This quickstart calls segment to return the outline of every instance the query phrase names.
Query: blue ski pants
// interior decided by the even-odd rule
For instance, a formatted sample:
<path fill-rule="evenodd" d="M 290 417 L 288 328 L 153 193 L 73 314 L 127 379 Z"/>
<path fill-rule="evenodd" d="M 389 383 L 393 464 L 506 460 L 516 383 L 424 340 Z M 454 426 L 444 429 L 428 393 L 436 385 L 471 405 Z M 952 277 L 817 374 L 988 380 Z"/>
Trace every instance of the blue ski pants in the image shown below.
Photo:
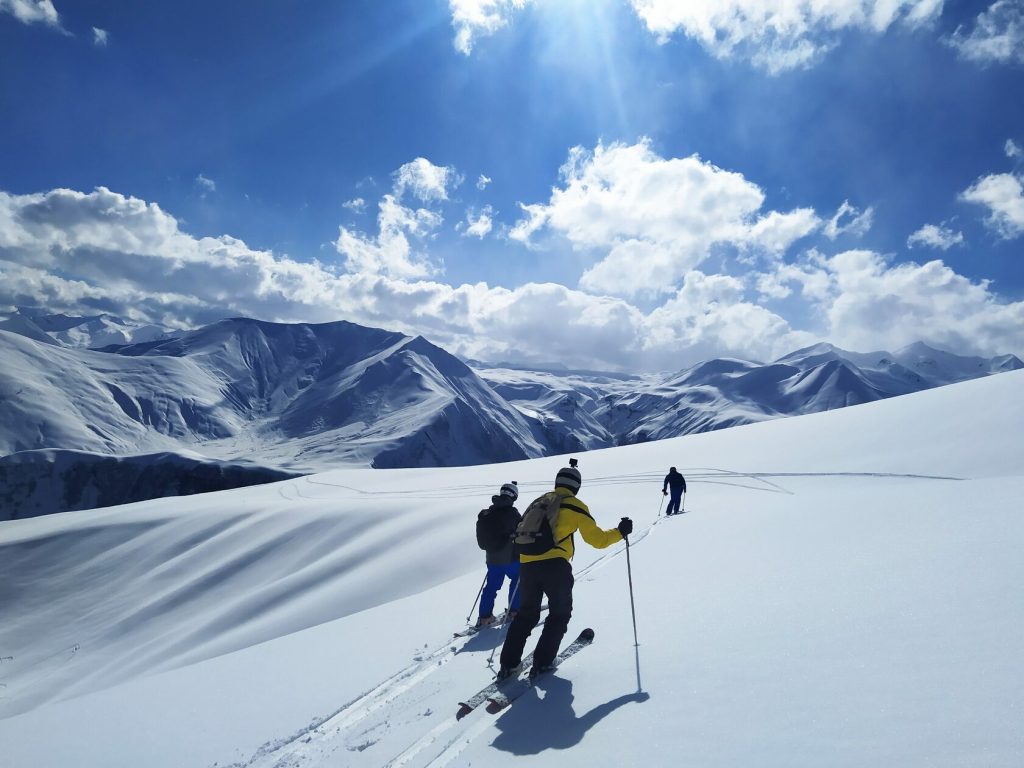
<path fill-rule="evenodd" d="M 485 584 L 481 595 L 479 617 L 485 617 L 493 615 L 495 600 L 506 576 L 509 580 L 509 610 L 519 610 L 520 597 L 518 588 L 520 564 L 516 562 L 502 565 L 488 565 Z"/>

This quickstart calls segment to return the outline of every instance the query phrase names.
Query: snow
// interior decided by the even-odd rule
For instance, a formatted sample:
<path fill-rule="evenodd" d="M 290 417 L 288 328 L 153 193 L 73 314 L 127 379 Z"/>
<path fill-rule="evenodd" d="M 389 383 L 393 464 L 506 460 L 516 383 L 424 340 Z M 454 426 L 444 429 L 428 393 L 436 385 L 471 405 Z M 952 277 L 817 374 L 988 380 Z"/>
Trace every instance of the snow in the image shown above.
<path fill-rule="evenodd" d="M 343 322 L 322 324 L 279 324 L 234 318 L 171 339 L 121 347 L 112 352 L 57 348 L 0 330 L 0 454 L 51 447 L 120 455 L 186 448 L 227 461 L 257 457 L 265 465 L 300 472 L 318 471 L 344 463 L 379 466 L 476 464 L 538 456 L 543 452 L 526 420 L 458 359 L 424 340 Z M 458 429 L 462 440 L 450 440 L 448 429 Z"/>
<path fill-rule="evenodd" d="M 114 456 L 69 450 L 48 449 L 22 452 L 0 457 L 0 520 L 16 519 L 65 511 L 85 509 L 167 496 L 181 496 L 287 479 L 295 474 L 273 470 L 247 462 L 232 463 L 213 460 L 191 452 L 169 452 L 128 456 Z"/>
<path fill-rule="evenodd" d="M 494 389 L 527 416 L 540 420 L 545 440 L 558 451 L 583 450 L 662 439 L 771 419 L 855 405 L 1024 367 L 1013 354 L 987 359 L 942 352 L 919 342 L 896 352 L 855 353 L 822 343 L 792 353 L 768 364 L 725 358 L 706 361 L 674 374 L 612 377 L 591 373 L 535 371 L 480 366 L 479 373 Z"/>
<path fill-rule="evenodd" d="M 567 371 L 531 371 L 480 366 L 476 371 L 427 340 L 344 322 L 317 324 L 276 324 L 237 317 L 176 336 L 95 351 L 55 346 L 52 336 L 125 323 L 109 316 L 81 318 L 22 310 L 0 330 L 0 454 L 39 449 L 75 450 L 114 455 L 189 449 L 225 461 L 256 458 L 270 466 L 300 472 L 322 471 L 342 463 L 378 467 L 471 465 L 635 443 L 857 404 L 1023 367 L 1013 355 L 987 359 L 954 355 L 917 344 L 897 352 L 851 353 L 825 343 L 801 350 L 768 365 L 730 359 L 712 360 L 671 375 L 629 376 Z"/>
<path fill-rule="evenodd" d="M 1024 372 L 1016 371 L 850 408 L 578 455 L 585 482 L 579 494 L 605 528 L 627 513 L 637 524 L 629 552 L 640 646 L 634 647 L 624 547 L 578 548 L 571 637 L 591 625 L 597 641 L 498 717 L 479 711 L 456 723 L 455 705 L 488 682 L 501 630 L 453 641 L 483 577 L 483 557 L 472 541 L 474 515 L 501 483 L 518 479 L 525 498 L 546 489 L 565 457 L 450 469 L 343 469 L 259 487 L 0 523 L 0 685 L 0 743 L 11 766 L 477 766 L 530 765 L 857 766 L 869 765 L 1020 766 L 1024 760 L 1024 623 L 1021 495 L 1024 491 Z M 681 468 L 690 483 L 683 517 L 658 517 L 661 481 L 670 464 Z"/>
<path fill-rule="evenodd" d="M 156 325 L 129 321 L 113 315 L 105 314 L 83 317 L 54 314 L 42 308 L 18 307 L 15 311 L 0 319 L 0 328 L 24 335 L 47 343 L 65 347 L 94 348 L 145 342 L 173 337 L 179 333 Z"/>

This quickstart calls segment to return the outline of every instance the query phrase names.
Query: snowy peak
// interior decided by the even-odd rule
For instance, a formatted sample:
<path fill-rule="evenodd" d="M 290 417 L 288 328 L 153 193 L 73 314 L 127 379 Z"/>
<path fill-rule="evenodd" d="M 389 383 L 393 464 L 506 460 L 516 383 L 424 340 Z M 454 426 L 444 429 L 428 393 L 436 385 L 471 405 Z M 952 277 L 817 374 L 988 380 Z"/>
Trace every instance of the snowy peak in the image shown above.
<path fill-rule="evenodd" d="M 316 382 L 339 376 L 350 368 L 404 343 L 407 338 L 402 334 L 367 328 L 344 322 L 320 324 L 280 324 L 234 317 L 185 334 L 175 339 L 122 347 L 112 351 L 121 356 L 172 357 L 191 360 L 224 384 L 225 395 L 238 410 L 250 415 L 265 414 L 287 408 L 301 392 Z"/>
<path fill-rule="evenodd" d="M 158 355 L 175 356 L 221 354 L 231 348 L 250 354 L 266 350 L 278 355 L 288 354 L 301 359 L 326 350 L 354 358 L 365 355 L 365 350 L 382 348 L 408 338 L 402 334 L 378 329 L 368 328 L 344 321 L 316 324 L 294 324 L 276 323 L 245 318 L 229 318 L 183 334 L 177 338 L 148 344 L 130 346 L 116 350 L 119 355 Z"/>
<path fill-rule="evenodd" d="M 116 345 L 143 342 L 170 337 L 175 333 L 156 325 L 132 322 L 113 315 L 105 314 L 90 316 L 72 316 L 61 314 L 54 314 L 40 308 L 20 307 L 0 323 L 0 328 L 46 343 L 45 338 L 61 346 L 79 348 L 100 348 Z"/>
<path fill-rule="evenodd" d="M 0 330 L 2 330 L 17 334 L 45 344 L 59 345 L 58 341 L 48 334 L 35 322 L 30 318 L 18 312 L 0 320 Z"/>
<path fill-rule="evenodd" d="M 7 451 L 58 448 L 114 453 L 173 449 L 178 443 L 222 459 L 257 456 L 267 464 L 307 472 L 343 461 L 384 466 L 470 464 L 526 458 L 544 453 L 531 424 L 461 361 L 425 339 L 343 322 L 319 324 L 280 324 L 237 318 L 219 322 L 175 338 L 115 347 L 104 353 L 65 349 L 57 356 L 41 354 L 38 343 L 6 334 L 4 359 L 16 363 L 0 374 L 0 384 L 12 392 L 31 392 L 33 396 L 0 402 L 0 412 L 6 411 L 0 444 Z"/>
<path fill-rule="evenodd" d="M 1001 373 L 1024 368 L 1024 363 L 1020 359 L 1013 355 L 1003 355 L 992 358 L 990 367 L 991 373 Z"/>
<path fill-rule="evenodd" d="M 935 349 L 921 342 L 917 342 L 898 351 L 893 357 L 906 368 L 915 372 L 936 386 L 963 381 L 994 373 L 1024 368 L 1024 363 L 1014 355 L 1004 355 L 993 358 L 985 358 L 974 356 L 961 356 Z"/>
<path fill-rule="evenodd" d="M 993 373 L 1024 368 L 1024 363 L 1014 355 L 1004 355 L 992 358 L 959 355 L 934 348 L 922 342 L 917 342 L 892 353 L 883 351 L 867 353 L 857 353 L 844 350 L 827 343 L 820 343 L 782 357 L 777 362 L 792 365 L 802 369 L 830 361 L 842 361 L 865 371 L 881 374 L 886 373 L 909 382 L 924 383 L 930 386 L 939 386 L 975 378 Z"/>
<path fill-rule="evenodd" d="M 670 387 L 698 386 L 705 385 L 716 386 L 760 368 L 756 363 L 730 358 L 717 358 L 712 360 L 706 361 L 672 375 L 665 382 L 665 386 Z"/>
<path fill-rule="evenodd" d="M 1012 354 L 990 359 L 959 356 L 916 343 L 894 354 L 884 351 L 857 354 L 824 342 L 790 353 L 769 364 L 726 358 L 710 360 L 664 377 L 649 377 L 626 384 L 591 381 L 580 403 L 588 418 L 576 417 L 572 434 L 561 436 L 562 441 L 583 445 L 622 445 L 718 429 L 772 418 L 816 412 L 860 404 L 1023 367 L 1021 361 Z M 547 421 L 557 421 L 551 374 L 502 371 L 484 368 L 480 371 L 525 414 Z M 514 377 L 514 388 L 507 382 Z"/>

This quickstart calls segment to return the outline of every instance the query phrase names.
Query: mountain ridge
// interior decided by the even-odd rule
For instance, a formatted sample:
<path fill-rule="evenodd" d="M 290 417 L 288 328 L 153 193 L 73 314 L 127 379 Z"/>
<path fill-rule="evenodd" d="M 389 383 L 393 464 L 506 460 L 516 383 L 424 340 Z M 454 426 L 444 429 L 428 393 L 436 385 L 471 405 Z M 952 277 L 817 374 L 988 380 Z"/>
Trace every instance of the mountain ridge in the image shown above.
<path fill-rule="evenodd" d="M 466 363 L 425 338 L 349 323 L 289 324 L 231 317 L 180 335 L 94 350 L 71 348 L 40 338 L 0 330 L 0 419 L 0 455 L 47 448 L 95 454 L 82 465 L 101 465 L 97 457 L 183 451 L 201 454 L 213 461 L 255 460 L 269 469 L 303 473 L 344 465 L 386 468 L 494 463 L 638 443 L 849 406 L 1024 367 L 1014 355 L 987 358 L 959 356 L 918 343 L 894 352 L 853 353 L 824 342 L 791 353 L 765 365 L 728 357 L 709 360 L 672 373 L 617 376 L 591 372 L 530 371 Z"/>

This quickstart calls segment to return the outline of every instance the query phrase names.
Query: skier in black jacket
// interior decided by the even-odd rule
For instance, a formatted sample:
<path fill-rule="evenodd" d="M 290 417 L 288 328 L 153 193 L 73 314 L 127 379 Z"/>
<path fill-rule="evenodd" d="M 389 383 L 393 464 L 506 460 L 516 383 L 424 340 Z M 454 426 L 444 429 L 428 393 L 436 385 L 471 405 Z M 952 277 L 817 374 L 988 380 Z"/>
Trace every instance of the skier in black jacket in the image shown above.
<path fill-rule="evenodd" d="M 676 467 L 671 467 L 669 473 L 665 478 L 663 485 L 663 495 L 668 495 L 668 489 L 671 489 L 671 497 L 666 512 L 667 516 L 681 513 L 680 505 L 682 496 L 686 491 L 686 481 L 682 474 L 677 471 Z"/>
<path fill-rule="evenodd" d="M 496 622 L 493 612 L 496 597 L 507 575 L 509 579 L 509 609 L 505 620 L 512 620 L 519 610 L 519 559 L 512 542 L 513 536 L 522 517 L 514 505 L 518 497 L 518 488 L 516 482 L 503 484 L 498 495 L 492 496 L 491 506 L 479 512 L 477 524 L 477 540 L 480 548 L 486 550 L 487 577 L 481 595 L 477 626 L 485 626 Z"/>

